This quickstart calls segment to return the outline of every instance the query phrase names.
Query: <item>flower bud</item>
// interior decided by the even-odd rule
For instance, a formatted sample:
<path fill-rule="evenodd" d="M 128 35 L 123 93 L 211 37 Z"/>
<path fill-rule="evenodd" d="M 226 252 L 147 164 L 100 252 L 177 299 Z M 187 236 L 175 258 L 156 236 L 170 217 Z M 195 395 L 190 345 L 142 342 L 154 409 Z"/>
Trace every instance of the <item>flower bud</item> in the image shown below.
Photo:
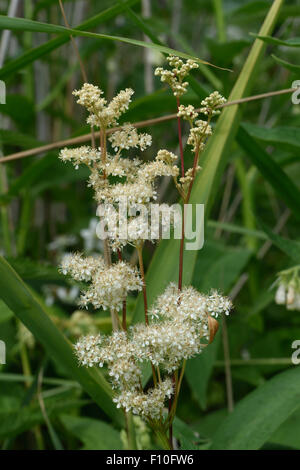
<path fill-rule="evenodd" d="M 275 295 L 275 299 L 276 303 L 280 305 L 284 305 L 286 300 L 286 290 L 284 284 L 280 284 L 277 290 Z"/>

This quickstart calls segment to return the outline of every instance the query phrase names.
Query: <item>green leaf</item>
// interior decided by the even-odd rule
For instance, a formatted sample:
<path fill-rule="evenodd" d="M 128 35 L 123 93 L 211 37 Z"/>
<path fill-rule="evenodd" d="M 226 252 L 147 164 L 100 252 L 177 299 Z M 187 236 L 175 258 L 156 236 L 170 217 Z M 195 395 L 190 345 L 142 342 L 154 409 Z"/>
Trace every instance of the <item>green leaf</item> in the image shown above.
<path fill-rule="evenodd" d="M 286 40 L 282 40 L 268 35 L 259 35 L 251 34 L 254 36 L 269 44 L 282 45 L 288 47 L 300 47 L 300 38 L 290 38 Z"/>
<path fill-rule="evenodd" d="M 206 223 L 209 228 L 218 228 L 228 232 L 242 235 L 255 237 L 259 239 L 266 240 L 268 237 L 261 231 L 248 229 L 242 226 L 230 223 L 229 223 L 210 220 Z"/>
<path fill-rule="evenodd" d="M 300 263 L 300 243 L 296 241 L 287 239 L 282 237 L 279 235 L 275 233 L 264 224 L 265 223 L 260 222 L 260 225 L 274 245 L 276 246 L 288 256 L 296 263 Z"/>
<path fill-rule="evenodd" d="M 69 35 L 65 35 L 51 40 L 41 45 L 26 52 L 19 57 L 11 61 L 0 69 L 0 79 L 4 79 L 52 51 L 71 40 Z M 138 2 L 140 0 L 129 0 L 121 4 L 117 4 L 103 11 L 91 18 L 85 21 L 75 28 L 74 29 L 91 29 L 108 20 L 116 16 L 125 9 L 127 5 L 132 5 Z"/>
<path fill-rule="evenodd" d="M 200 355 L 191 359 L 187 362 L 185 374 L 186 378 L 195 398 L 202 409 L 206 409 L 207 405 L 207 393 L 209 381 L 210 380 L 215 361 L 216 361 L 219 347 L 221 342 L 221 333 L 219 330 L 214 339 L 213 343 L 208 346 Z"/>
<path fill-rule="evenodd" d="M 74 436 L 78 438 L 84 445 L 83 450 L 119 450 L 123 448 L 122 442 L 120 437 L 120 433 L 108 424 L 102 421 L 90 418 L 80 417 L 68 415 L 61 415 L 60 419 L 65 428 Z"/>
<path fill-rule="evenodd" d="M 43 175 L 47 175 L 50 167 L 56 163 L 56 154 L 50 153 L 41 159 L 36 160 L 31 163 L 22 173 L 19 177 L 14 180 L 10 187 L 8 192 L 0 196 L 0 202 L 3 201 L 7 202 L 19 194 L 21 190 L 32 187 L 35 182 L 40 180 Z"/>
<path fill-rule="evenodd" d="M 267 441 L 281 424 L 299 408 L 300 394 L 300 369 L 297 367 L 277 375 L 241 400 L 237 405 L 235 409 L 223 422 L 216 433 L 214 437 L 211 449 L 218 450 L 255 450 L 261 448 L 263 444 Z"/>
<path fill-rule="evenodd" d="M 88 37 L 98 39 L 110 40 L 123 42 L 132 45 L 140 46 L 156 50 L 162 53 L 174 55 L 187 59 L 192 59 L 198 62 L 211 65 L 208 62 L 192 56 L 183 52 L 178 51 L 165 46 L 162 46 L 157 44 L 134 39 L 123 37 L 89 32 L 76 29 L 67 28 L 62 26 L 44 23 L 21 18 L 14 18 L 0 15 L 0 29 L 5 29 L 17 31 L 24 31 L 39 32 L 55 34 L 61 34 L 71 36 L 77 36 Z"/>
<path fill-rule="evenodd" d="M 43 415 L 41 411 L 39 403 L 35 401 L 24 407 L 18 398 L 5 395 L 1 395 L 0 416 L 0 438 L 14 437 L 44 421 Z M 69 390 L 64 394 L 49 398 L 45 398 L 44 401 L 48 417 L 55 416 L 67 410 L 73 410 L 86 404 L 86 400 L 81 400 L 77 398 L 73 391 Z"/>
<path fill-rule="evenodd" d="M 67 374 L 80 383 L 84 389 L 93 399 L 105 413 L 118 423 L 123 423 L 123 418 L 121 412 L 117 410 L 112 401 L 112 392 L 111 387 L 98 369 L 87 369 L 83 367 L 79 367 L 73 351 L 72 345 L 52 322 L 42 305 L 4 258 L 0 257 L 0 294 L 2 299 L 7 305 L 43 345 L 48 352 L 50 357 L 60 364 Z"/>
<path fill-rule="evenodd" d="M 222 422 L 227 417 L 228 413 L 227 409 L 223 408 L 206 414 L 200 418 L 198 422 L 193 425 L 193 428 L 199 433 L 202 438 L 206 438 L 211 439 L 216 432 Z"/>
<path fill-rule="evenodd" d="M 299 208 L 300 193 L 299 189 L 282 169 L 278 163 L 270 157 L 270 156 L 248 133 L 244 125 L 241 125 L 237 134 L 237 141 L 250 158 L 252 162 L 258 169 L 266 180 L 269 182 L 276 192 L 286 204 L 293 212 L 296 217 L 300 220 L 300 206 Z"/>
<path fill-rule="evenodd" d="M 0 300 L 0 324 L 9 320 L 13 317 L 13 313 L 7 306 L 4 302 Z"/>
<path fill-rule="evenodd" d="M 299 132 L 299 127 L 281 126 L 272 128 L 268 128 L 260 126 L 255 124 L 249 123 L 243 123 L 242 125 L 249 135 L 254 138 L 262 142 L 273 145 L 280 149 L 287 150 L 296 151 L 300 149 Z"/>
<path fill-rule="evenodd" d="M 226 64 L 230 64 L 234 58 L 236 56 L 242 52 L 246 47 L 250 47 L 253 41 L 243 39 L 227 41 L 223 43 L 219 43 L 211 39 L 207 40 L 208 47 L 211 53 L 213 58 L 219 62 L 222 63 L 226 62 Z"/>
<path fill-rule="evenodd" d="M 255 0 L 257 1 L 248 2 L 244 5 L 238 7 L 231 12 L 232 15 L 237 16 L 245 15 L 248 19 L 249 15 L 253 14 L 258 15 L 256 14 L 264 13 L 269 8 L 270 4 L 269 0 Z"/>
<path fill-rule="evenodd" d="M 269 442 L 276 444 L 292 447 L 295 449 L 300 449 L 300 408 L 295 413 L 290 416 L 272 435 L 269 439 Z"/>
<path fill-rule="evenodd" d="M 281 59 L 274 55 L 272 55 L 272 57 L 277 63 L 285 68 L 290 71 L 294 73 L 299 73 L 300 69 L 300 65 L 296 65 L 288 62 L 282 59 Z"/>
<path fill-rule="evenodd" d="M 15 147 L 19 147 L 23 149 L 31 149 L 35 147 L 38 147 L 44 144 L 36 139 L 36 138 L 27 134 L 25 134 L 14 131 L 4 129 L 0 129 L 0 142 L 3 144 Z M 0 72 L 1 74 L 1 69 Z"/>
<path fill-rule="evenodd" d="M 49 264 L 35 261 L 29 258 L 21 257 L 16 258 L 7 258 L 7 260 L 20 277 L 26 282 L 35 281 L 52 283 L 51 282 L 62 284 L 60 283 L 66 284 L 66 278 L 59 272 L 57 268 Z"/>
<path fill-rule="evenodd" d="M 193 280 L 193 284 L 197 289 L 208 293 L 210 289 L 218 289 L 224 292 L 227 292 L 250 260 L 251 254 L 250 250 L 243 248 L 236 248 L 228 246 L 221 246 L 215 243 L 208 241 L 205 246 L 201 255 L 203 255 L 197 259 Z M 213 256 L 214 260 L 211 260 L 211 256 Z M 205 271 L 205 276 L 201 275 Z M 208 263 L 206 260 L 208 257 Z"/>

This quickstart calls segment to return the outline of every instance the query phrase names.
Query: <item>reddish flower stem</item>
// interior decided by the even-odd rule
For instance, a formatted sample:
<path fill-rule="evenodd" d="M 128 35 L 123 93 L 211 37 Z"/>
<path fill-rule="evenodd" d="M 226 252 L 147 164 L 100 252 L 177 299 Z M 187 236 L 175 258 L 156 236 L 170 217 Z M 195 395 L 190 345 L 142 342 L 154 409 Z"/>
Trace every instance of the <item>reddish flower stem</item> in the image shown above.
<path fill-rule="evenodd" d="M 185 174 L 184 167 L 184 159 L 183 148 L 182 137 L 181 122 L 180 117 L 177 116 L 178 128 L 179 145 L 180 149 L 181 168 L 182 177 L 184 177 L 184 172 Z M 177 99 L 177 113 L 179 110 L 180 102 L 178 96 Z"/>
<path fill-rule="evenodd" d="M 178 289 L 181 290 L 182 288 L 183 266 L 184 243 L 184 215 L 183 213 L 182 227 L 182 231 L 180 244 L 179 261 L 179 270 Z M 181 169 L 182 177 L 184 177 L 184 159 L 183 148 L 182 137 L 181 122 L 180 117 L 177 117 L 178 125 L 178 131 L 179 145 L 180 151 Z M 177 104 L 177 112 L 179 111 L 180 101 L 178 97 L 176 98 Z"/>
<path fill-rule="evenodd" d="M 184 199 L 183 209 L 182 228 L 180 244 L 179 259 L 179 269 L 178 288 L 181 292 L 182 289 L 183 273 L 183 266 L 184 244 L 184 240 L 185 226 L 184 222 L 185 218 L 185 201 Z M 178 133 L 180 153 L 181 168 L 182 178 L 185 174 L 184 165 L 184 158 L 182 138 L 181 121 L 179 116 L 177 117 L 178 127 Z M 173 431 L 172 420 L 169 426 L 169 444 L 171 449 L 173 449 Z M 176 388 L 175 390 L 175 396 L 169 399 L 169 413 L 171 412 L 173 405 L 173 401 L 177 399 L 176 394 Z M 177 96 L 177 112 L 179 111 L 180 101 Z M 175 374 L 173 374 L 172 378 L 173 384 L 175 381 Z"/>
<path fill-rule="evenodd" d="M 182 288 L 183 270 L 183 265 L 184 245 L 184 238 L 185 226 L 184 222 L 185 216 L 185 207 L 183 204 L 183 211 L 182 226 L 182 230 L 180 243 L 179 262 L 179 271 L 178 288 L 181 292 Z"/>
<path fill-rule="evenodd" d="M 127 299 L 123 300 L 122 315 L 122 329 L 125 331 L 127 331 L 127 309 L 126 300 Z M 118 260 L 121 261 L 122 261 L 122 255 L 120 250 L 118 248 L 117 252 L 118 256 Z"/>
<path fill-rule="evenodd" d="M 150 324 L 149 323 L 148 316 L 148 308 L 147 299 L 146 286 L 144 269 L 142 252 L 142 248 L 139 246 L 137 248 L 139 263 L 140 272 L 142 280 L 142 289 L 144 301 L 144 305 L 145 321 L 146 325 Z"/>

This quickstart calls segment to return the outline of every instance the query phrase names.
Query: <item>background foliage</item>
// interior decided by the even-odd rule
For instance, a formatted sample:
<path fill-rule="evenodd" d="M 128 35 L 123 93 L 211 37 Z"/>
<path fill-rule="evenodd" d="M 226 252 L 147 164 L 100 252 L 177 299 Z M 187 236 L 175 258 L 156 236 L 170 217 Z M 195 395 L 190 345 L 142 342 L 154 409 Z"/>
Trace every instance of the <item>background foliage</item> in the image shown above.
<path fill-rule="evenodd" d="M 0 365 L 0 441 L 3 449 L 118 449 L 124 446 L 124 416 L 113 407 L 109 382 L 104 373 L 78 368 L 70 344 L 81 334 L 96 328 L 109 332 L 109 316 L 96 311 L 91 324 L 76 312 L 77 289 L 58 273 L 57 266 L 62 253 L 72 250 L 102 251 L 92 232 L 96 207 L 85 184 L 87 173 L 62 164 L 57 158 L 60 145 L 15 159 L 14 154 L 88 133 L 83 114 L 70 94 L 82 81 L 77 58 L 65 28 L 57 0 L 0 1 L 1 16 L 0 79 L 6 83 L 6 104 L 0 104 L 2 159 L 0 165 L 0 250 L 0 337 L 7 345 L 6 365 Z M 205 203 L 207 219 L 204 248 L 198 252 L 187 252 L 185 279 L 204 292 L 216 287 L 234 298 L 235 309 L 232 315 L 222 326 L 214 342 L 199 358 L 191 360 L 187 367 L 174 433 L 181 448 L 246 449 L 300 449 L 300 368 L 291 364 L 292 342 L 300 338 L 300 313 L 275 304 L 273 285 L 277 272 L 299 263 L 300 174 L 298 129 L 300 121 L 300 107 L 291 103 L 291 92 L 226 108 L 217 123 L 215 132 L 200 163 L 203 168 L 193 190 L 192 201 Z M 135 98 L 124 120 L 135 122 L 174 113 L 177 107 L 171 94 L 153 75 L 154 67 L 163 61 L 162 47 L 168 47 L 213 63 L 230 71 L 202 65 L 190 80 L 191 88 L 185 100 L 198 107 L 203 96 L 216 89 L 231 100 L 290 88 L 299 75 L 299 1 L 195 0 L 121 1 L 65 0 L 63 4 L 69 23 L 80 35 L 76 40 L 90 82 L 102 86 L 109 100 L 120 88 L 133 87 Z M 147 244 L 146 261 L 151 300 L 177 274 L 178 246 L 175 241 L 163 241 L 157 249 Z M 178 153 L 177 123 L 166 121 L 145 128 L 153 137 L 153 144 L 144 156 L 151 159 L 158 149 L 167 148 Z M 136 421 L 138 446 L 154 449 L 159 443 Z M 159 196 L 173 202 L 176 195 L 168 181 L 161 180 Z M 141 299 L 131 298 L 129 304 L 129 314 L 133 322 L 139 319 Z M 146 48 L 138 42 L 152 40 L 156 48 Z M 128 250 L 126 257 L 134 261 L 136 255 Z"/>

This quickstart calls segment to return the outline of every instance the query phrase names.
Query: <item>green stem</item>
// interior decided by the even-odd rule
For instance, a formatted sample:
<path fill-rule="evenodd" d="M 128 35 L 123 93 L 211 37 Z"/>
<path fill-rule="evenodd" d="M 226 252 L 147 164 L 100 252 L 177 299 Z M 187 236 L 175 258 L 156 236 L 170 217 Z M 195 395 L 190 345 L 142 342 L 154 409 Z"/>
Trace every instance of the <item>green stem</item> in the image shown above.
<path fill-rule="evenodd" d="M 243 224 L 246 229 L 251 230 L 256 230 L 255 210 L 254 191 L 254 184 L 256 173 L 256 169 L 253 167 L 246 172 L 245 166 L 241 158 L 237 158 L 235 162 L 237 173 L 239 183 L 243 197 L 242 200 L 242 206 Z M 249 280 L 250 290 L 253 298 L 256 297 L 258 289 L 258 281 L 257 262 L 250 262 L 249 269 Z M 256 253 L 258 249 L 258 241 L 256 237 L 250 234 L 245 236 L 246 246 L 254 253 Z"/>
<path fill-rule="evenodd" d="M 128 450 L 137 450 L 136 434 L 135 429 L 132 413 L 128 412 L 130 413 L 126 413 L 127 437 L 128 439 Z"/>
<path fill-rule="evenodd" d="M 21 346 L 20 351 L 21 361 L 23 373 L 25 380 L 25 388 L 29 388 L 32 382 L 32 376 L 30 364 L 27 351 L 26 345 L 23 343 Z M 38 425 L 34 426 L 32 430 L 35 437 L 36 442 L 38 451 L 39 450 L 44 450 L 45 446 L 42 433 L 40 428 Z"/>
<path fill-rule="evenodd" d="M 226 31 L 224 15 L 223 9 L 222 0 L 213 0 L 213 4 L 215 12 L 217 29 L 218 35 L 218 40 L 221 44 L 222 43 L 226 42 Z"/>
<path fill-rule="evenodd" d="M 171 449 L 168 437 L 166 434 L 166 433 L 159 429 L 155 429 L 155 433 L 159 440 L 164 450 L 171 450 Z"/>

